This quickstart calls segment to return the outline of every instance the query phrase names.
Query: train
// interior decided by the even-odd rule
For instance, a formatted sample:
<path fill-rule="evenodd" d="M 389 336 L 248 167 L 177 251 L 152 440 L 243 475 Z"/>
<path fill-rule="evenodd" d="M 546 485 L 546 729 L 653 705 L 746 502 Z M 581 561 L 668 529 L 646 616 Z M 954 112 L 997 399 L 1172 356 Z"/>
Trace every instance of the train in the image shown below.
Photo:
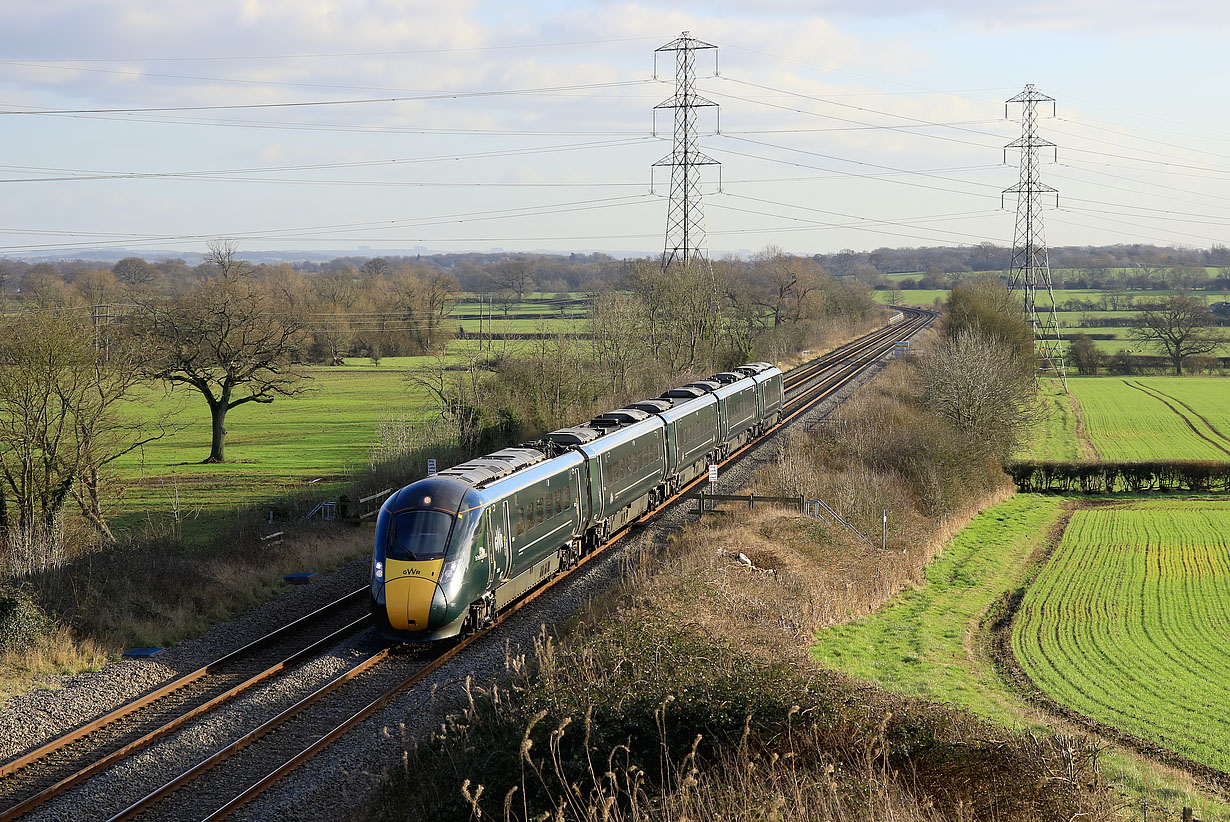
<path fill-rule="evenodd" d="M 534 441 L 467 461 L 401 488 L 386 499 L 377 515 L 371 579 L 371 611 L 379 631 L 388 639 L 405 643 L 435 642 L 473 633 L 495 622 L 498 611 L 605 543 L 613 534 L 656 507 L 739 448 L 781 422 L 785 403 L 783 373 L 769 362 L 754 362 L 666 391 L 663 395 L 605 413 L 583 424 L 553 431 Z"/>

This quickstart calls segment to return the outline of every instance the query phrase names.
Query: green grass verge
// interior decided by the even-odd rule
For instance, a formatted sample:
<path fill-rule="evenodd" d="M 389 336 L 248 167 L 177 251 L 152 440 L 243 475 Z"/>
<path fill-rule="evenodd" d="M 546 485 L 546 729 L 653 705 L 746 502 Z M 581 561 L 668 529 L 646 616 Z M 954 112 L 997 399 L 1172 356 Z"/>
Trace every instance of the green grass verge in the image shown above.
<path fill-rule="evenodd" d="M 1033 681 L 1051 698 L 1096 719 L 1162 745 L 1196 761 L 1230 772 L 1230 650 L 1223 641 L 1230 603 L 1230 501 L 1146 500 L 1120 507 L 1076 511 L 1056 551 L 1025 596 L 1012 637 L 1014 652 Z"/>
<path fill-rule="evenodd" d="M 1019 718 L 1018 701 L 1001 683 L 992 666 L 971 648 L 972 635 L 984 613 L 1001 593 L 1019 585 L 1025 574 L 1028 556 L 1043 544 L 1048 526 L 1060 516 L 1065 500 L 1053 496 L 1020 495 L 982 512 L 946 546 L 942 554 L 927 568 L 925 584 L 902 592 L 876 614 L 852 623 L 825 629 L 818 634 L 813 653 L 822 664 L 873 682 L 891 690 L 956 704 L 989 718 L 1009 722 Z"/>
<path fill-rule="evenodd" d="M 1039 398 L 1041 405 L 1039 418 L 1028 439 L 1018 447 L 1017 459 L 1036 460 L 1073 461 L 1080 459 L 1080 448 L 1077 435 L 1078 416 L 1070 394 L 1065 392 L 1057 379 L 1048 378 L 1039 381 Z"/>

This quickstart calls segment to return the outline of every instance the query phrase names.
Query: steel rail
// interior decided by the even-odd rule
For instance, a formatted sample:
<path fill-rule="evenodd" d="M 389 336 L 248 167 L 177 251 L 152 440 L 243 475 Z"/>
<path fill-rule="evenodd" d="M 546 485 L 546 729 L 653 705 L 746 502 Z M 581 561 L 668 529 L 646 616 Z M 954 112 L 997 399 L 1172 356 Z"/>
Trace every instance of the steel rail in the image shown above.
<path fill-rule="evenodd" d="M 204 818 L 204 822 L 214 822 L 225 818 L 248 803 L 407 689 L 412 687 L 488 633 L 484 631 L 467 637 L 385 692 Z M 731 453 L 719 465 L 729 465 L 823 399 L 858 376 L 866 365 L 884 355 L 898 338 L 909 337 L 929 324 L 935 315 L 921 312 L 917 317 L 890 327 L 892 334 L 876 334 L 874 341 L 842 353 L 839 364 L 846 366 L 842 373 L 831 377 L 821 386 L 809 387 L 791 401 L 795 409 L 762 436 Z M 277 727 L 346 682 L 369 670 L 389 656 L 391 649 L 385 648 L 356 668 L 343 674 L 250 733 L 232 742 L 178 777 L 113 817 L 107 822 L 119 822 L 130 819 L 229 756 Z M 572 576 L 573 572 L 582 567 L 628 535 L 635 526 L 648 522 L 681 500 L 706 478 L 702 476 L 688 483 L 654 509 L 626 526 L 568 570 L 523 597 L 500 614 L 495 625 L 503 624 L 513 615 Z"/>
<path fill-rule="evenodd" d="M 181 676 L 7 762 L 0 766 L 0 778 L 12 775 L 40 760 L 84 739 L 102 729 L 135 713 L 208 676 L 220 673 L 220 669 L 294 633 L 308 624 L 362 600 L 367 595 L 368 587 L 364 586 L 226 654 L 187 674 Z M 131 754 L 196 717 L 283 670 L 301 659 L 310 650 L 321 646 L 321 639 L 203 704 L 195 706 L 151 733 L 112 752 L 83 769 L 58 781 L 52 787 L 39 792 L 6 809 L 0 810 L 0 822 L 15 819 L 108 765 Z M 330 638 L 359 628 L 366 617 L 330 634 Z"/>
<path fill-rule="evenodd" d="M 306 658 L 328 647 L 347 635 L 367 626 L 372 621 L 369 613 L 319 639 L 253 676 L 170 720 L 154 730 L 110 753 L 17 804 L 0 813 L 0 822 L 16 819 L 98 772 L 130 756 L 192 720 L 210 711 L 243 692 L 282 672 Z"/>

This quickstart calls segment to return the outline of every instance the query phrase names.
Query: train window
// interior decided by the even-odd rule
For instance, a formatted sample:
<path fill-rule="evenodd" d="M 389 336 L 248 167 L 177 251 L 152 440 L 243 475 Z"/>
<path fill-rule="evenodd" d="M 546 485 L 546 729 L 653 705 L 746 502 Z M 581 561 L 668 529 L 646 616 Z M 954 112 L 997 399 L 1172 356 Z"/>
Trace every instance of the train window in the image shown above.
<path fill-rule="evenodd" d="M 538 525 L 544 522 L 544 507 L 543 500 L 541 497 L 536 500 L 536 521 Z"/>
<path fill-rule="evenodd" d="M 549 519 L 553 517 L 555 513 L 555 507 L 553 503 L 553 497 L 549 489 L 546 494 L 545 503 L 546 512 L 545 513 L 546 518 Z"/>
<path fill-rule="evenodd" d="M 523 509 L 517 509 L 516 516 L 516 534 L 519 535 L 523 534 L 525 529 L 524 518 L 524 513 Z"/>
<path fill-rule="evenodd" d="M 572 506 L 572 501 L 571 486 L 567 484 L 563 490 L 563 495 L 565 507 L 570 509 Z"/>
<path fill-rule="evenodd" d="M 556 513 L 560 513 L 563 509 L 562 508 L 562 491 L 557 489 L 555 493 L 555 504 L 554 508 Z"/>

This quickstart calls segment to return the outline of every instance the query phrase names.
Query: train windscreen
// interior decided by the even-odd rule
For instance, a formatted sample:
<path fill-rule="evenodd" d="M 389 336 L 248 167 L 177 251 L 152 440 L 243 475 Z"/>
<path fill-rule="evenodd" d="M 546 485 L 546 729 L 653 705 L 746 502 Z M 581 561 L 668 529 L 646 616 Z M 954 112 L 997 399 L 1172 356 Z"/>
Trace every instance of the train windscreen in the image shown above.
<path fill-rule="evenodd" d="M 386 554 L 389 559 L 408 561 L 419 561 L 444 558 L 446 552 L 450 531 L 457 517 L 438 510 L 424 510 L 420 509 L 401 512 L 393 516 L 389 525 Z"/>

